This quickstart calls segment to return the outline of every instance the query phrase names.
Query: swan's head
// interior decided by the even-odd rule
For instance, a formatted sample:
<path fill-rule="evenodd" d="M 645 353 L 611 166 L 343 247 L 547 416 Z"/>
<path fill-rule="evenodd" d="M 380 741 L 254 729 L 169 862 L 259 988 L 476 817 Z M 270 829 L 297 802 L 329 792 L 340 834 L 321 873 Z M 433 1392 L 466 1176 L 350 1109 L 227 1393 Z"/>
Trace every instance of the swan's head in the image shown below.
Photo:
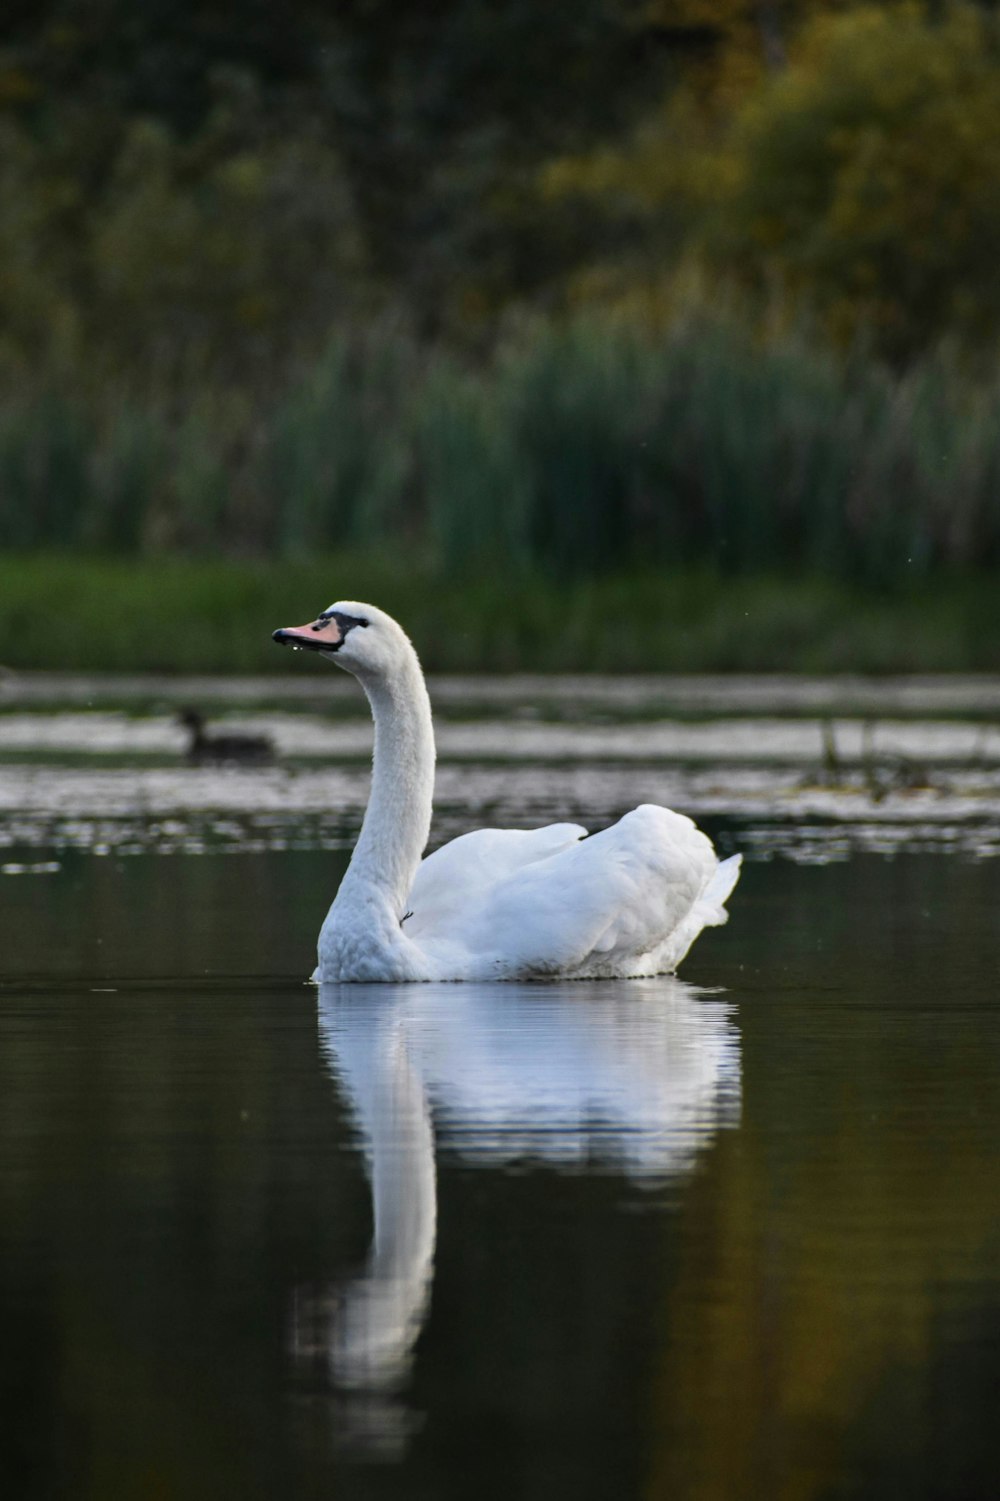
<path fill-rule="evenodd" d="M 276 630 L 272 639 L 279 644 L 317 652 L 346 670 L 363 677 L 387 676 L 413 655 L 413 649 L 403 630 L 389 615 L 373 606 L 355 601 L 341 601 L 331 605 L 313 620 L 301 626 Z"/>

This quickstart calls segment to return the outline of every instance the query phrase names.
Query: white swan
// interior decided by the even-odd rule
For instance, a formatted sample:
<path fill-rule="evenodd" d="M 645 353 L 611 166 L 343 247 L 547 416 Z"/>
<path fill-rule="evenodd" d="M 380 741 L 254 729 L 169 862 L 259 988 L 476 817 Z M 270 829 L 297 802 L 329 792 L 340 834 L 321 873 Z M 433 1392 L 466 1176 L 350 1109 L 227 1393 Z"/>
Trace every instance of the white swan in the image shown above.
<path fill-rule="evenodd" d="M 337 602 L 307 625 L 274 631 L 274 641 L 317 651 L 359 678 L 373 710 L 375 737 L 371 796 L 353 857 L 321 929 L 316 979 L 322 982 L 462 981 L 632 977 L 673 972 L 704 927 L 726 922 L 725 902 L 739 876 L 740 855 L 719 863 L 710 841 L 688 818 L 656 805 L 639 806 L 609 828 L 591 836 L 577 824 L 558 824 L 531 831 L 486 829 L 463 835 L 421 860 L 430 829 L 435 753 L 429 698 L 416 652 L 398 623 L 376 607 L 356 602 Z"/>

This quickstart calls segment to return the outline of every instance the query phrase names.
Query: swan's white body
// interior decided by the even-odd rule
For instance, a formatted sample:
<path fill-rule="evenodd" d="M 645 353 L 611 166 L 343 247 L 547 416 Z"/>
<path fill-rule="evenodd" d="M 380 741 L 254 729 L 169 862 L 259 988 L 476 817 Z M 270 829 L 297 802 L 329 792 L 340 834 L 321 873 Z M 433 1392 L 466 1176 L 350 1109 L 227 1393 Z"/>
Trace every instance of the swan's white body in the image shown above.
<path fill-rule="evenodd" d="M 641 805 L 609 828 L 591 836 L 577 824 L 558 824 L 532 831 L 483 829 L 460 837 L 421 860 L 430 829 L 435 753 L 430 704 L 416 651 L 396 622 L 372 606 L 350 602 L 335 604 L 312 624 L 275 633 L 277 639 L 318 650 L 358 677 L 372 706 L 375 740 L 371 796 L 354 855 L 320 932 L 317 979 L 322 982 L 466 981 L 650 976 L 674 971 L 704 927 L 726 922 L 725 902 L 738 878 L 740 856 L 719 863 L 710 841 L 687 817 L 658 806 Z"/>

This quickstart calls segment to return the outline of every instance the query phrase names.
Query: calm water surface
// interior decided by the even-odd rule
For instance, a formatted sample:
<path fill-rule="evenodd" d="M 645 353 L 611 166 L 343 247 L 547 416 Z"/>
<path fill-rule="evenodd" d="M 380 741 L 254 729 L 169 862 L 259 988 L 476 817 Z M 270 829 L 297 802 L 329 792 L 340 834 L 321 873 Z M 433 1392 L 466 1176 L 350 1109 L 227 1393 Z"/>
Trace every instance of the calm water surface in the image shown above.
<path fill-rule="evenodd" d="M 872 855 L 814 827 L 803 847 L 726 816 L 709 825 L 723 847 L 750 849 L 728 927 L 704 934 L 678 980 L 546 986 L 307 987 L 316 931 L 347 856 L 302 825 L 298 849 L 197 842 L 200 854 L 142 852 L 183 843 L 127 841 L 74 839 L 54 826 L 2 849 L 0 981 L 0 1495 L 22 1498 L 410 1497 L 563 1498 L 927 1498 L 977 1501 L 997 1494 L 1000 1372 L 1000 962 L 997 941 L 1000 863 L 964 848 Z"/>

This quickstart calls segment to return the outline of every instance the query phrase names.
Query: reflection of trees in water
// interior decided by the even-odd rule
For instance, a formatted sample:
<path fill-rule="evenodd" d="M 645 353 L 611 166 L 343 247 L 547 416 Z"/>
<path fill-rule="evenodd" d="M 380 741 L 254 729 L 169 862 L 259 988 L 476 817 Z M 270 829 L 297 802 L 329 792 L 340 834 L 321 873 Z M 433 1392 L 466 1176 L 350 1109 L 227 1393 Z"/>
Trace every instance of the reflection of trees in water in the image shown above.
<path fill-rule="evenodd" d="M 1000 1444 L 991 1412 L 1000 1378 L 996 1141 L 1000 1140 L 1000 1106 L 993 1077 L 998 1025 L 992 996 L 950 989 L 947 969 L 930 999 L 916 981 L 916 960 L 887 957 L 885 984 L 872 976 L 872 1005 L 852 986 L 846 1003 L 832 976 L 827 1000 L 817 988 L 743 1012 L 748 1120 L 739 1137 L 720 1140 L 711 1179 L 696 1180 L 685 1197 L 679 1229 L 680 1268 L 664 1305 L 665 1333 L 653 1397 L 659 1440 L 652 1463 L 649 1496 L 814 1498 L 833 1494 L 832 1486 L 867 1477 L 865 1495 L 987 1495 L 994 1485 Z M 883 902 L 866 922 L 891 922 Z M 767 1071 L 768 1088 L 756 1094 L 753 1083 Z M 861 931 L 858 955 L 873 955 Z M 893 988 L 891 968 L 908 976 Z"/>

